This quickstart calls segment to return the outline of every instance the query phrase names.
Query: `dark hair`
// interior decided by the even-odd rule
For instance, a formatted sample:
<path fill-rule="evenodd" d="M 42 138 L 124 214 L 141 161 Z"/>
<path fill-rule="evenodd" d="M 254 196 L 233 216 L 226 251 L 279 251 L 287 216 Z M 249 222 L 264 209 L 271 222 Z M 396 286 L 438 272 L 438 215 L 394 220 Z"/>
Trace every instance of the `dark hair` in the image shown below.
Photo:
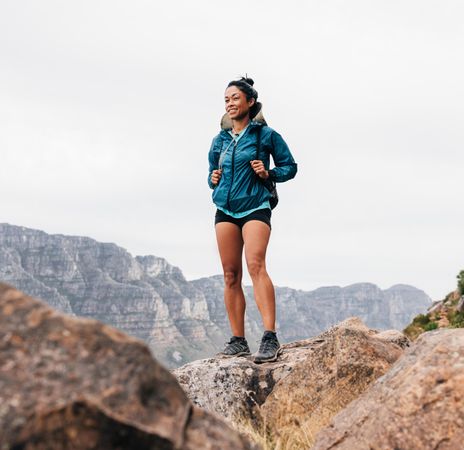
<path fill-rule="evenodd" d="M 234 80 L 230 82 L 227 87 L 235 86 L 239 89 L 245 94 L 248 101 L 254 98 L 255 102 L 250 109 L 250 119 L 253 119 L 257 115 L 261 108 L 261 104 L 257 102 L 258 96 L 258 92 L 254 89 L 253 84 L 254 86 L 254 80 L 246 77 L 242 77 L 238 80 Z"/>

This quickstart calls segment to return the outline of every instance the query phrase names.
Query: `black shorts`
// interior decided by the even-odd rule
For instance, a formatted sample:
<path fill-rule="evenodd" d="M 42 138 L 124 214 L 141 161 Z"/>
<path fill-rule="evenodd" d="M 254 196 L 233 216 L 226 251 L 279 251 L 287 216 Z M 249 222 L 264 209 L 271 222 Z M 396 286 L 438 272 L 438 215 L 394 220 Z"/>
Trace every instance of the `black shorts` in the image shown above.
<path fill-rule="evenodd" d="M 263 208 L 255 211 L 241 218 L 235 218 L 226 214 L 222 210 L 217 209 L 215 217 L 215 224 L 223 222 L 229 222 L 237 225 L 241 229 L 245 223 L 251 220 L 256 220 L 261 221 L 267 224 L 271 229 L 271 217 L 272 213 L 270 208 Z"/>

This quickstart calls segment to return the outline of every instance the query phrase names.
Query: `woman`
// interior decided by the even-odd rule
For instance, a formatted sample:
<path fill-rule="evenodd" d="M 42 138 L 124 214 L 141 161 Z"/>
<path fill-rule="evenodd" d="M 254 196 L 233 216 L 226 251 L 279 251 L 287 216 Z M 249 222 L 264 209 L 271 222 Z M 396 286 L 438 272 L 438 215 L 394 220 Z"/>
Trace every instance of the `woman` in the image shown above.
<path fill-rule="evenodd" d="M 274 287 L 266 270 L 265 257 L 271 231 L 271 209 L 269 201 L 271 194 L 264 184 L 265 180 L 284 182 L 294 177 L 297 171 L 297 166 L 287 145 L 279 134 L 267 126 L 260 113 L 261 104 L 257 102 L 258 94 L 253 87 L 253 79 L 243 78 L 230 82 L 225 92 L 225 105 L 226 113 L 222 121 L 222 130 L 213 140 L 209 153 L 209 167 L 208 184 L 213 190 L 212 197 L 217 209 L 215 219 L 216 238 L 223 268 L 225 285 L 224 298 L 232 333 L 232 336 L 220 355 L 227 356 L 243 356 L 251 354 L 244 333 L 245 299 L 241 284 L 242 276 L 242 252 L 244 248 L 248 271 L 252 280 L 255 298 L 264 326 L 264 332 L 258 352 L 254 356 L 254 361 L 258 363 L 276 360 L 281 350 L 275 328 L 275 296 Z M 275 167 L 269 170 L 270 155 L 272 155 Z"/>

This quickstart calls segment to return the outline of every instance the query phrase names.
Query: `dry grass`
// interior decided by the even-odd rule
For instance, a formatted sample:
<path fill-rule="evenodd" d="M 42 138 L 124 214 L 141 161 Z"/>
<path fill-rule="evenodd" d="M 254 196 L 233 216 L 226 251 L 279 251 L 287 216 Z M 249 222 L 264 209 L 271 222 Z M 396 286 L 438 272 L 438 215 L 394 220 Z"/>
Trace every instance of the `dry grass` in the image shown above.
<path fill-rule="evenodd" d="M 264 424 L 258 425 L 249 419 L 243 418 L 240 421 L 233 424 L 232 425 L 236 430 L 245 435 L 252 441 L 260 446 L 264 450 L 309 450 L 314 443 L 315 439 L 315 435 L 320 428 L 316 425 L 313 420 L 308 420 L 301 424 L 296 423 L 292 426 L 288 425 L 278 429 L 272 429 Z"/>
<path fill-rule="evenodd" d="M 245 435 L 252 441 L 260 446 L 264 450 L 309 450 L 314 444 L 316 435 L 320 430 L 328 425 L 334 416 L 352 400 L 352 395 L 343 395 L 343 390 L 335 388 L 325 393 L 323 401 L 305 414 L 292 414 L 292 406 L 283 404 L 277 415 L 273 417 L 273 423 L 267 423 L 265 418 L 258 421 L 245 417 L 237 418 L 232 425 L 236 430 Z"/>
<path fill-rule="evenodd" d="M 232 425 L 236 430 L 245 435 L 252 441 L 260 446 L 264 450 L 306 450 L 310 448 L 314 441 L 313 437 L 308 435 L 307 427 L 292 427 L 288 426 L 279 430 L 271 429 L 264 424 L 258 425 L 249 419 L 243 418 Z"/>

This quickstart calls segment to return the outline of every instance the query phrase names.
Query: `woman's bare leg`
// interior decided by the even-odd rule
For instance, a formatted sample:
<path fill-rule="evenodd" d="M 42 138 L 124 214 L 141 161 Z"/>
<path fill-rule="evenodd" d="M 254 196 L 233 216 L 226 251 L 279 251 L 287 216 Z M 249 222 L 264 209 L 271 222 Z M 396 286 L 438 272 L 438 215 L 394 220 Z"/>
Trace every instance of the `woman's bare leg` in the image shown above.
<path fill-rule="evenodd" d="M 224 291 L 224 299 L 232 333 L 235 336 L 245 337 L 244 329 L 245 303 L 245 299 L 241 284 L 242 276 L 242 262 L 243 240 L 240 228 L 236 225 L 228 222 L 219 222 L 215 227 L 219 252 L 223 268 L 225 288 Z"/>
<path fill-rule="evenodd" d="M 262 318 L 265 330 L 270 330 L 275 331 L 275 293 L 273 284 L 267 272 L 266 268 L 265 259 L 267 247 L 269 241 L 271 230 L 269 226 L 262 221 L 253 220 L 246 223 L 242 229 L 245 251 L 245 256 L 249 273 L 252 280 L 255 299 Z"/>

